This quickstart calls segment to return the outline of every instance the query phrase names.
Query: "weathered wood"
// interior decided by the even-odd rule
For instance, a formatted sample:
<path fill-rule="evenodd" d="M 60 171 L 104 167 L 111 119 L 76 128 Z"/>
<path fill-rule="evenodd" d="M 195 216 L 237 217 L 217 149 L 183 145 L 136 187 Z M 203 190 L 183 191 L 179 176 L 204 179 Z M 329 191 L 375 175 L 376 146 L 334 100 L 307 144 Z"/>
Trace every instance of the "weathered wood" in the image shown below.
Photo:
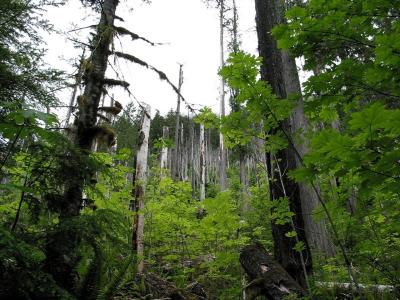
<path fill-rule="evenodd" d="M 167 145 L 163 145 L 161 153 L 160 164 L 161 169 L 167 169 L 168 167 L 168 147 L 165 146 Z M 169 129 L 167 126 L 163 126 L 163 140 L 164 142 L 168 139 L 169 135 Z"/>
<path fill-rule="evenodd" d="M 174 284 L 152 273 L 151 273 L 137 275 L 133 280 L 126 283 L 120 288 L 113 299 L 116 300 L 137 299 L 172 300 L 206 300 L 207 296 L 202 287 L 196 282 L 189 285 L 184 289 L 177 288 Z"/>
<path fill-rule="evenodd" d="M 248 245 L 242 249 L 240 255 L 240 263 L 251 281 L 245 288 L 246 299 L 250 300 L 254 299 L 258 296 L 265 296 L 269 299 L 274 300 L 280 300 L 291 294 L 302 296 L 306 294 L 302 288 L 276 260 L 265 249 L 261 244 L 257 243 L 258 244 Z"/>
<path fill-rule="evenodd" d="M 185 164 L 184 157 L 185 153 L 184 136 L 184 127 L 182 122 L 181 121 L 180 128 L 179 149 L 179 164 L 178 171 L 179 176 L 178 178 L 182 181 L 186 180 L 185 179 Z"/>
<path fill-rule="evenodd" d="M 205 199 L 205 169 L 206 165 L 205 158 L 205 147 L 204 128 L 204 124 L 200 124 L 200 201 Z"/>
<path fill-rule="evenodd" d="M 190 150 L 190 161 L 188 162 L 190 167 L 190 172 L 189 170 L 191 183 L 192 193 L 192 198 L 195 198 L 195 180 L 194 153 L 194 125 L 193 121 L 189 118 L 190 129 L 189 132 L 189 140 L 190 146 L 189 144 Z"/>
<path fill-rule="evenodd" d="M 220 135 L 220 143 L 219 147 L 220 153 L 219 178 L 220 190 L 223 191 L 227 189 L 227 175 L 226 171 L 227 167 L 227 153 L 224 144 L 224 138 L 221 132 Z M 224 56 L 224 11 L 225 9 L 224 0 L 220 0 L 219 4 L 220 6 L 220 17 L 219 15 L 220 21 L 220 60 L 221 68 L 225 65 Z M 220 107 L 220 113 L 221 117 L 225 117 L 225 82 L 221 76 Z"/>
<path fill-rule="evenodd" d="M 176 180 L 179 178 L 179 156 L 180 158 L 179 151 L 179 143 L 180 115 L 181 93 L 180 95 L 182 85 L 183 83 L 183 76 L 182 65 L 180 65 L 179 70 L 178 96 L 177 97 L 177 106 L 175 118 L 175 125 L 174 142 L 175 144 L 173 149 L 172 150 L 172 157 L 171 174 L 173 179 Z"/>
<path fill-rule="evenodd" d="M 136 251 L 138 259 L 138 272 L 139 274 L 143 273 L 144 267 L 144 262 L 143 258 L 144 254 L 144 243 L 143 239 L 144 227 L 144 206 L 146 183 L 147 162 L 148 154 L 148 148 L 150 125 L 150 105 L 144 105 L 143 110 L 141 128 L 139 136 L 137 158 L 135 172 L 135 178 L 133 196 L 134 194 L 133 211 L 134 209 L 132 237 L 132 247 L 134 251 Z"/>

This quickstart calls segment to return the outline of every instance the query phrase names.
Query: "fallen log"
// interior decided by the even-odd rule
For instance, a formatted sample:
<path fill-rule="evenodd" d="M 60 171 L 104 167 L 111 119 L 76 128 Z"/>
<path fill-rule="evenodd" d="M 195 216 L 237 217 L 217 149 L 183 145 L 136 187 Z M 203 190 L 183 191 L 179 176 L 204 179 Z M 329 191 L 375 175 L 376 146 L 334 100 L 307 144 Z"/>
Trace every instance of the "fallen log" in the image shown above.
<path fill-rule="evenodd" d="M 265 249 L 261 244 L 257 243 L 255 244 L 246 246 L 241 250 L 240 257 L 240 263 L 250 279 L 250 283 L 244 288 L 245 295 L 247 300 L 255 299 L 258 296 L 266 296 L 267 299 L 274 300 L 280 300 L 290 295 L 304 296 L 305 292 L 302 288 L 285 270 Z"/>
<path fill-rule="evenodd" d="M 368 295 L 374 299 L 400 299 L 400 289 L 390 285 L 368 284 L 359 284 L 359 288 L 362 292 Z M 316 281 L 315 286 L 324 291 L 329 292 L 334 295 L 339 299 L 340 295 L 345 295 L 348 297 L 344 299 L 352 298 L 350 297 L 357 292 L 355 288 L 354 284 L 349 283 L 337 282 L 324 282 Z"/>
<path fill-rule="evenodd" d="M 130 299 L 139 299 L 152 300 L 156 299 L 161 300 L 206 300 L 206 295 L 201 286 L 197 282 L 190 285 L 185 289 L 178 288 L 172 283 L 154 274 L 147 273 L 145 274 L 137 275 L 134 280 L 126 283 L 124 285 L 113 299 L 115 300 Z"/>

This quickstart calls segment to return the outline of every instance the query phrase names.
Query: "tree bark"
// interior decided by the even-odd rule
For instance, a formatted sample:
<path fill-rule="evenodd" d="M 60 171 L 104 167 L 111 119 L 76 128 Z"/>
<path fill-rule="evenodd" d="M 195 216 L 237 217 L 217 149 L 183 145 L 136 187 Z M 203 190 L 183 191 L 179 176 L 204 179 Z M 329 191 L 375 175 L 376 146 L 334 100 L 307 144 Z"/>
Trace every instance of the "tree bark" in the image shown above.
<path fill-rule="evenodd" d="M 317 222 L 313 220 L 313 211 L 319 204 L 318 198 L 316 192 L 309 186 L 304 183 L 299 183 L 300 195 L 304 221 L 304 225 L 306 236 L 311 248 L 327 256 L 333 256 L 335 253 L 334 246 L 328 233 L 326 223 L 322 221 Z M 297 140 L 293 139 L 296 148 L 302 157 L 308 153 L 308 145 L 304 137 L 304 133 L 307 133 L 309 129 L 308 121 L 304 113 L 304 103 L 302 97 L 300 99 L 292 114 L 290 121 L 291 131 L 290 133 L 294 136 L 295 134 L 300 132 L 301 141 L 297 142 Z M 293 95 L 293 94 L 301 96 L 301 90 L 295 59 L 286 51 L 281 51 L 282 57 L 283 72 L 285 80 L 285 85 L 287 96 Z M 301 167 L 302 165 L 297 156 L 296 158 L 296 163 L 297 167 Z"/>
<path fill-rule="evenodd" d="M 72 157 L 71 159 L 68 179 L 65 183 L 65 189 L 62 202 L 60 206 L 60 219 L 56 230 L 49 235 L 46 242 L 46 255 L 45 268 L 59 285 L 72 293 L 76 293 L 76 285 L 79 278 L 76 269 L 76 265 L 79 259 L 76 253 L 76 248 L 79 243 L 79 229 L 74 222 L 75 217 L 79 216 L 82 205 L 82 194 L 84 185 L 85 171 L 77 158 Z M 78 114 L 74 122 L 75 131 L 72 140 L 76 147 L 81 150 L 80 156 L 88 156 L 90 152 L 92 144 L 96 136 L 94 131 L 97 120 L 97 112 L 102 92 L 103 86 L 108 60 L 110 44 L 112 43 L 113 35 L 112 26 L 113 28 L 115 17 L 115 13 L 119 0 L 104 0 L 102 6 L 100 22 L 97 27 L 97 31 L 92 42 L 94 46 L 90 58 L 86 63 L 85 73 L 85 86 L 84 93 L 79 98 L 78 105 L 79 109 Z"/>
<path fill-rule="evenodd" d="M 205 198 L 205 169 L 206 165 L 205 158 L 205 146 L 204 129 L 204 125 L 200 123 L 200 201 L 204 200 Z"/>
<path fill-rule="evenodd" d="M 287 172 L 297 167 L 296 155 L 293 149 L 287 148 L 278 151 L 274 156 L 270 155 L 268 159 L 268 167 L 271 180 L 270 185 L 270 191 L 272 200 L 277 200 L 284 197 L 288 197 L 290 210 L 296 215 L 292 218 L 293 224 L 280 225 L 273 223 L 272 228 L 274 243 L 274 251 L 275 257 L 282 266 L 305 288 L 307 275 L 303 273 L 304 267 L 309 273 L 312 268 L 311 255 L 307 240 L 304 231 L 304 220 L 301 205 L 302 203 L 299 185 L 289 178 Z M 261 68 L 261 78 L 270 84 L 274 93 L 280 98 L 286 98 L 289 93 L 300 92 L 292 90 L 292 82 L 288 81 L 289 76 L 288 72 L 287 59 L 277 47 L 276 42 L 272 37 L 271 32 L 273 27 L 284 22 L 284 2 L 277 0 L 255 0 L 256 8 L 256 18 L 258 39 L 260 56 L 264 59 Z M 305 250 L 300 253 L 293 249 L 297 241 L 284 235 L 294 229 L 296 230 L 298 240 L 303 242 L 305 246 Z M 292 132 L 292 119 L 284 121 L 280 124 L 281 128 L 288 133 Z"/>
<path fill-rule="evenodd" d="M 190 145 L 190 163 L 189 161 L 190 169 L 190 174 L 192 193 L 192 198 L 195 198 L 195 185 L 196 187 L 195 180 L 195 172 L 194 153 L 194 126 L 193 119 L 192 121 L 189 117 L 190 128 L 189 132 L 190 138 L 189 136 Z"/>
<path fill-rule="evenodd" d="M 132 247 L 133 251 L 136 251 L 138 259 L 138 272 L 139 274 L 143 273 L 144 267 L 144 244 L 143 240 L 144 228 L 144 215 L 146 182 L 147 176 L 146 177 L 147 168 L 148 148 L 150 125 L 150 106 L 145 105 L 143 112 L 141 128 L 139 136 L 137 158 L 135 172 L 134 193 L 134 204 L 133 202 L 134 213 L 132 237 Z"/>
<path fill-rule="evenodd" d="M 226 150 L 224 146 L 224 139 L 222 133 L 220 133 L 220 161 L 219 176 L 220 190 L 223 191 L 227 189 L 227 175 L 226 171 L 227 167 L 227 154 Z M 220 3 L 220 59 L 221 69 L 224 65 L 224 8 L 225 10 L 224 0 L 221 0 Z M 221 117 L 225 117 L 225 84 L 223 79 L 221 78 L 220 113 Z"/>
<path fill-rule="evenodd" d="M 167 169 L 168 155 L 168 147 L 167 147 L 164 145 L 163 145 L 161 153 L 160 164 L 161 169 Z M 169 136 L 169 129 L 167 126 L 163 126 L 163 139 L 164 143 L 168 138 Z"/>
<path fill-rule="evenodd" d="M 178 166 L 179 172 L 179 178 L 182 182 L 183 181 L 185 180 L 185 162 L 184 157 L 185 153 L 184 134 L 184 129 L 182 121 L 180 124 L 180 129 L 179 148 L 179 168 Z"/>
<path fill-rule="evenodd" d="M 247 300 L 255 299 L 259 296 L 265 296 L 269 299 L 275 300 L 279 300 L 283 299 L 291 294 L 302 296 L 305 294 L 303 289 L 301 287 L 290 275 L 265 249 L 261 244 L 256 244 L 252 245 L 249 245 L 243 248 L 240 254 L 240 262 L 251 282 L 244 289 Z"/>
<path fill-rule="evenodd" d="M 243 194 L 248 194 L 248 185 L 246 173 L 246 149 L 242 146 L 238 146 L 233 150 L 238 153 L 239 159 L 239 168 L 240 172 L 239 176 Z M 236 54 L 239 50 L 238 23 L 238 14 L 237 10 L 236 1 L 232 0 L 232 9 L 233 13 L 232 22 L 232 33 L 231 50 Z M 230 94 L 231 98 L 230 102 L 232 111 L 239 112 L 241 108 L 239 102 L 238 104 L 236 98 L 237 94 L 237 90 L 231 89 Z M 245 202 L 243 207 L 248 207 Z"/>
<path fill-rule="evenodd" d="M 172 163 L 171 167 L 172 177 L 174 180 L 178 180 L 179 176 L 179 145 L 180 113 L 180 102 L 181 98 L 180 94 L 181 88 L 183 81 L 183 76 L 182 65 L 180 65 L 179 72 L 179 78 L 178 89 L 179 93 L 177 99 L 177 105 L 175 121 L 175 131 L 174 142 L 175 144 L 173 149 L 172 158 Z"/>

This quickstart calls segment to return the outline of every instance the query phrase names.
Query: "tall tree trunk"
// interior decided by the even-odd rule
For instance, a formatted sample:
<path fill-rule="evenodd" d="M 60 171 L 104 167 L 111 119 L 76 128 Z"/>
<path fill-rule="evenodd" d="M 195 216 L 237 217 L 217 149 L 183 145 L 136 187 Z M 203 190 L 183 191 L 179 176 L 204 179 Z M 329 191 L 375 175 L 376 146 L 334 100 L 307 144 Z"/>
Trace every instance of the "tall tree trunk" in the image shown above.
<path fill-rule="evenodd" d="M 316 192 L 309 186 L 303 183 L 299 184 L 302 209 L 304 216 L 304 224 L 306 236 L 311 248 L 327 256 L 333 256 L 335 253 L 334 247 L 329 235 L 325 221 L 314 222 L 313 217 L 313 211 L 319 204 L 318 198 Z M 285 86 L 287 95 L 296 94 L 301 95 L 301 89 L 295 59 L 286 51 L 281 51 L 282 55 L 282 60 L 283 72 L 285 80 Z M 304 113 L 304 103 L 302 97 L 301 97 L 291 116 L 290 125 L 291 132 L 293 136 L 298 132 L 308 133 L 309 125 Z M 293 139 L 295 146 L 299 153 L 302 157 L 309 152 L 307 141 L 305 141 L 304 134 L 301 134 L 302 141 L 296 143 L 296 139 Z M 297 156 L 296 158 L 296 163 L 297 167 L 303 166 Z"/>
<path fill-rule="evenodd" d="M 184 157 L 185 153 L 184 136 L 184 129 L 183 124 L 181 121 L 180 127 L 179 150 L 179 179 L 182 181 L 186 180 L 185 179 L 185 164 Z"/>
<path fill-rule="evenodd" d="M 244 146 L 238 146 L 233 150 L 238 153 L 239 159 L 239 166 L 240 174 L 239 176 L 242 187 L 243 194 L 247 194 L 247 185 L 246 170 L 245 166 L 246 162 L 246 150 Z M 232 0 L 232 8 L 233 12 L 232 23 L 232 39 L 231 43 L 232 47 L 231 48 L 234 53 L 237 53 L 239 50 L 238 24 L 238 16 L 236 2 L 235 0 Z M 230 90 L 231 97 L 231 102 L 230 100 L 232 111 L 237 112 L 241 109 L 239 102 L 238 104 L 236 98 L 238 92 L 232 89 Z M 245 204 L 244 207 L 248 205 Z"/>
<path fill-rule="evenodd" d="M 165 146 L 167 145 L 163 145 L 161 153 L 160 164 L 161 169 L 167 169 L 168 153 L 168 147 Z M 167 126 L 163 126 L 163 142 L 164 142 L 168 139 L 169 135 L 169 129 Z"/>
<path fill-rule="evenodd" d="M 71 160 L 71 164 L 70 173 L 65 184 L 65 190 L 62 203 L 60 209 L 60 220 L 56 231 L 48 236 L 46 247 L 46 256 L 45 267 L 59 285 L 73 294 L 76 290 L 77 279 L 79 279 L 76 270 L 76 265 L 79 259 L 76 253 L 76 249 L 79 243 L 79 230 L 74 222 L 74 217 L 79 216 L 82 205 L 82 195 L 84 183 L 85 171 L 78 161 Z M 116 8 L 118 4 L 119 0 L 104 0 L 102 6 L 100 22 L 97 27 L 97 31 L 92 43 L 94 47 L 89 60 L 86 63 L 91 66 L 85 69 L 85 85 L 84 94 L 78 97 L 78 115 L 74 122 L 76 132 L 72 139 L 77 148 L 82 150 L 81 155 L 86 156 L 90 153 L 91 148 L 95 135 L 97 116 L 97 111 L 102 92 L 104 79 L 108 61 L 109 50 L 113 37 L 113 28 Z"/>
<path fill-rule="evenodd" d="M 270 189 L 272 199 L 277 200 L 284 197 L 288 197 L 290 209 L 296 215 L 292 218 L 293 224 L 280 225 L 273 223 L 272 227 L 274 242 L 274 253 L 276 258 L 289 273 L 305 288 L 307 275 L 303 272 L 305 267 L 308 272 L 312 270 L 311 255 L 304 231 L 304 222 L 301 205 L 300 186 L 288 177 L 287 172 L 297 168 L 296 155 L 293 149 L 288 148 L 279 151 L 274 156 L 270 155 L 268 165 L 271 178 Z M 283 23 L 284 9 L 284 2 L 280 0 L 255 0 L 256 8 L 256 18 L 259 48 L 260 55 L 263 59 L 263 63 L 261 69 L 261 78 L 269 83 L 272 87 L 274 93 L 281 98 L 286 98 L 288 94 L 300 91 L 288 90 L 293 87 L 287 81 L 288 73 L 288 66 L 283 65 L 288 61 L 283 56 L 271 34 L 272 28 L 277 25 Z M 297 239 L 305 244 L 305 249 L 300 253 L 293 249 L 296 243 L 296 239 L 287 237 L 284 235 L 294 229 L 297 231 Z M 282 129 L 290 133 L 292 120 L 283 121 L 281 125 Z"/>
<path fill-rule="evenodd" d="M 245 151 L 241 149 L 239 153 L 239 160 L 240 182 L 242 186 L 242 190 L 245 195 L 248 191 L 248 185 L 246 173 L 246 156 Z"/>
<path fill-rule="evenodd" d="M 204 125 L 200 123 L 200 201 L 204 200 L 205 198 L 205 170 L 206 166 L 205 155 L 205 142 L 204 129 Z"/>
<path fill-rule="evenodd" d="M 236 2 L 235 0 L 232 0 L 233 19 L 232 21 L 233 23 L 232 29 L 233 33 L 233 39 L 232 41 L 233 49 L 232 49 L 235 53 L 239 51 L 239 46 L 238 27 L 238 14 Z"/>
<path fill-rule="evenodd" d="M 220 133 L 220 165 L 219 176 L 220 190 L 223 191 L 227 189 L 227 175 L 226 171 L 227 167 L 227 154 L 226 150 L 224 146 L 224 139 L 222 133 Z M 220 59 L 221 69 L 224 65 L 224 8 L 225 10 L 224 0 L 221 0 L 220 3 Z M 220 113 L 223 118 L 225 115 L 225 84 L 223 79 L 221 78 Z"/>
<path fill-rule="evenodd" d="M 194 125 L 193 121 L 189 118 L 190 128 L 189 135 L 190 133 L 190 139 L 189 137 L 190 143 L 190 170 L 192 194 L 192 198 L 195 198 L 196 183 L 195 180 L 195 167 L 194 158 L 195 160 L 194 151 Z"/>
<path fill-rule="evenodd" d="M 146 183 L 147 175 L 146 177 L 147 168 L 148 148 L 150 125 L 150 106 L 146 105 L 144 108 L 143 112 L 141 128 L 139 136 L 137 158 L 135 172 L 134 193 L 134 215 L 132 235 L 132 249 L 136 252 L 138 259 L 138 273 L 142 274 L 144 269 L 144 244 L 143 240 L 144 228 L 144 207 Z"/>
<path fill-rule="evenodd" d="M 177 99 L 177 105 L 175 121 L 175 131 L 174 142 L 175 144 L 173 149 L 171 171 L 173 180 L 177 180 L 179 177 L 179 132 L 180 126 L 179 128 L 180 120 L 180 106 L 181 98 L 180 94 L 181 88 L 183 81 L 183 76 L 182 65 L 180 65 L 179 72 L 179 78 L 178 89 L 179 93 Z"/>

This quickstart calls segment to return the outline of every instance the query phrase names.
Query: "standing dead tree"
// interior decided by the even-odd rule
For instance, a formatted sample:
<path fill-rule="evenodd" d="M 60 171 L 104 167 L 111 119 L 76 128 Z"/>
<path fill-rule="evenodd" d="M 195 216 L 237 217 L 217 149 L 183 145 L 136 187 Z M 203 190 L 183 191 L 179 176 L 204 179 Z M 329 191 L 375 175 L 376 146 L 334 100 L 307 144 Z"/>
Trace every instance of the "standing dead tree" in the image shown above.
<path fill-rule="evenodd" d="M 219 176 L 220 190 L 223 191 L 227 189 L 227 152 L 224 145 L 224 138 L 221 132 L 220 134 L 220 165 Z M 221 69 L 225 65 L 224 54 L 224 15 L 225 5 L 224 0 L 219 0 L 220 17 L 219 15 L 220 21 L 220 63 Z M 220 114 L 222 118 L 225 117 L 225 82 L 221 77 L 220 106 Z"/>
<path fill-rule="evenodd" d="M 180 114 L 181 98 L 180 93 L 183 82 L 183 72 L 182 67 L 183 67 L 180 63 L 179 70 L 179 79 L 178 90 L 179 92 L 177 98 L 177 107 L 176 112 L 175 121 L 174 146 L 172 154 L 172 164 L 171 169 L 172 177 L 174 180 L 178 180 L 179 176 L 180 168 L 179 164 L 180 160 L 179 133 L 180 127 Z"/>
<path fill-rule="evenodd" d="M 205 0 L 206 3 L 210 5 L 215 5 L 215 7 L 219 9 L 219 23 L 220 37 L 219 41 L 220 45 L 220 67 L 222 68 L 225 63 L 224 53 L 225 49 L 225 41 L 224 36 L 226 24 L 225 15 L 227 8 L 225 0 Z M 223 191 L 227 189 L 227 151 L 224 144 L 224 138 L 221 132 L 219 138 L 219 180 L 220 190 Z M 225 116 L 225 82 L 221 76 L 220 87 L 220 116 L 223 117 Z"/>
<path fill-rule="evenodd" d="M 167 126 L 163 126 L 163 135 L 162 140 L 163 138 L 163 144 L 161 152 L 160 165 L 161 169 L 166 169 L 168 168 L 167 164 L 168 160 L 168 148 L 166 144 L 166 140 L 168 139 L 169 135 L 169 129 Z"/>
<path fill-rule="evenodd" d="M 205 198 L 205 184 L 206 176 L 205 174 L 206 170 L 205 151 L 205 143 L 204 124 L 200 124 L 200 201 L 204 200 Z"/>
<path fill-rule="evenodd" d="M 144 262 L 143 258 L 144 254 L 144 243 L 143 239 L 144 229 L 144 215 L 146 182 L 148 151 L 148 147 L 150 127 L 150 106 L 144 105 L 142 114 L 142 119 L 138 142 L 138 150 L 137 152 L 133 194 L 134 198 L 131 208 L 134 212 L 132 235 L 132 248 L 134 252 L 136 252 L 138 259 L 138 273 L 142 275 L 144 268 Z"/>

